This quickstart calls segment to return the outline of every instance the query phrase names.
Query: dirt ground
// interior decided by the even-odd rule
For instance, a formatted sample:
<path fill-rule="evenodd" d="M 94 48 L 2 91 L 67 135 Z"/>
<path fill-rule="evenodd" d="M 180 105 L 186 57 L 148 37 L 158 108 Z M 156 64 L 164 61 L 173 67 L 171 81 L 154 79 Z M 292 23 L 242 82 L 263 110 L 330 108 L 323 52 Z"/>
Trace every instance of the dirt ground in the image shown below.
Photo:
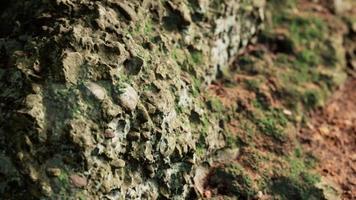
<path fill-rule="evenodd" d="M 340 186 L 342 193 L 342 199 L 356 199 L 356 79 L 354 78 L 346 82 L 331 98 L 325 107 L 312 115 L 307 127 L 300 131 L 300 137 L 303 144 L 307 151 L 309 151 L 319 160 L 317 170 L 325 177 Z"/>

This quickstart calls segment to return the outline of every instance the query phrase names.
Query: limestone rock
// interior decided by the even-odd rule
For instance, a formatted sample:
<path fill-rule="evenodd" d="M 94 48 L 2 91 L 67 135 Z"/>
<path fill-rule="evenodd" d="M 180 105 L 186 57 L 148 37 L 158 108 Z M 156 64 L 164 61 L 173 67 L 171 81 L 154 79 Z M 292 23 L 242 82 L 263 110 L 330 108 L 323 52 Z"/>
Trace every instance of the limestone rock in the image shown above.
<path fill-rule="evenodd" d="M 105 88 L 104 88 L 101 86 L 93 82 L 89 82 L 85 84 L 85 86 L 92 95 L 97 99 L 101 101 L 104 100 L 107 95 Z"/>
<path fill-rule="evenodd" d="M 126 87 L 121 91 L 123 92 L 119 95 L 119 99 L 122 106 L 131 111 L 135 110 L 136 107 L 138 103 L 139 99 L 139 97 L 135 89 L 132 87 L 128 85 L 126 85 Z"/>

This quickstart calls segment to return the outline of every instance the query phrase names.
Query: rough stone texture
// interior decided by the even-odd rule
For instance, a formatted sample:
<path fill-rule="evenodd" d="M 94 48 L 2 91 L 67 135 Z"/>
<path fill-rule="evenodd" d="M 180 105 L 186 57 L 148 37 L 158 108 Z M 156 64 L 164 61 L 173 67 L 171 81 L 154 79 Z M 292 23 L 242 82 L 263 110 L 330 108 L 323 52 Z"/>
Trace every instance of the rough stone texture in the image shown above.
<path fill-rule="evenodd" d="M 39 1 L 8 1 L 0 8 L 0 132 L 0 146 L 1 174 L 8 176 L 0 182 L 0 194 L 6 199 L 40 198 L 53 199 L 63 198 L 114 199 L 155 199 L 164 197 L 171 199 L 194 198 L 201 195 L 194 185 L 195 170 L 204 162 L 209 154 L 225 146 L 225 138 L 217 118 L 209 114 L 209 110 L 199 99 L 199 92 L 216 77 L 217 72 L 227 66 L 229 59 L 244 47 L 256 32 L 263 17 L 263 1 L 236 0 L 132 1 L 47 0 Z M 138 93 L 125 99 L 119 98 L 128 85 Z M 60 174 L 48 174 L 47 168 L 60 169 Z M 204 154 L 197 152 L 197 146 L 207 150 Z M 79 179 L 71 174 L 84 174 Z"/>

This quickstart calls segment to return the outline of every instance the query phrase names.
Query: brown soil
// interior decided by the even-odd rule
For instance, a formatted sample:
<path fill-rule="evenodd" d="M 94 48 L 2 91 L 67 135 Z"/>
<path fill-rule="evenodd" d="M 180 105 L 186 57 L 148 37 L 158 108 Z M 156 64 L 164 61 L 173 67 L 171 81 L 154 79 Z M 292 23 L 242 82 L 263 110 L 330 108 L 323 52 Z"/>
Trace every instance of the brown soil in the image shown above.
<path fill-rule="evenodd" d="M 344 84 L 333 96 L 324 108 L 314 113 L 311 118 L 310 123 L 300 131 L 300 138 L 306 150 L 309 151 L 319 160 L 317 170 L 325 177 L 339 185 L 342 192 L 342 199 L 356 199 L 356 79 L 351 79 Z"/>
<path fill-rule="evenodd" d="M 321 109 L 311 114 L 306 126 L 300 129 L 298 135 L 304 150 L 315 157 L 318 160 L 316 169 L 327 181 L 327 183 L 335 183 L 342 193 L 342 199 L 347 200 L 356 200 L 356 77 L 350 79 L 334 93 L 325 106 Z M 211 95 L 218 97 L 225 107 L 233 107 L 237 103 L 247 111 L 253 110 L 252 100 L 256 98 L 256 93 L 243 87 L 244 81 L 254 77 L 238 74 L 232 78 L 236 86 L 232 87 L 226 87 L 223 82 L 218 81 L 212 84 L 209 88 Z M 255 155 L 257 150 L 259 156 L 267 152 L 273 152 L 277 154 L 287 154 L 294 149 L 293 142 L 287 140 L 282 144 L 278 144 L 270 138 L 264 135 L 256 134 L 253 138 L 255 144 L 254 148 L 248 147 L 242 148 L 236 161 L 242 165 L 247 173 L 254 179 L 258 174 L 249 168 L 250 155 Z M 312 2 L 309 0 L 299 0 L 298 9 L 305 11 L 312 11 L 313 15 L 324 19 L 329 25 L 333 32 L 339 32 L 346 33 L 346 25 L 330 11 L 327 0 L 323 0 L 318 3 Z M 273 107 L 281 107 L 280 102 L 269 95 L 274 90 L 275 82 L 271 77 L 266 84 L 261 86 L 260 90 L 265 95 L 269 105 Z M 244 140 L 249 137 L 245 131 L 241 129 L 241 119 L 232 120 L 227 126 L 230 132 Z M 245 55 L 255 51 L 263 49 L 270 52 L 270 47 L 259 44 L 247 46 Z M 209 198 L 213 195 L 214 188 L 207 183 L 205 184 L 205 196 Z M 261 168 L 268 168 L 264 162 L 262 166 L 254 163 L 262 172 Z M 272 197 L 266 197 L 266 199 L 272 199 Z M 281 28 L 280 32 L 285 31 Z"/>

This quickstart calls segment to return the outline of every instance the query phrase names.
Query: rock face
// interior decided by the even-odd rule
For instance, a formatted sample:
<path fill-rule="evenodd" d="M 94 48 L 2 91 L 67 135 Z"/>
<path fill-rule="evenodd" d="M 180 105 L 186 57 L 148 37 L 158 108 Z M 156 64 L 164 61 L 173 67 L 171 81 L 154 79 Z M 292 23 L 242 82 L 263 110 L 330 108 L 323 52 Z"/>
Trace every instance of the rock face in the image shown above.
<path fill-rule="evenodd" d="M 217 118 L 210 115 L 208 107 L 200 102 L 199 94 L 228 63 L 229 59 L 242 49 L 256 32 L 263 18 L 264 1 L 234 0 L 207 1 L 203 0 L 161 1 L 142 0 L 138 1 L 96 1 L 82 0 L 32 1 L 6 1 L 0 11 L 0 131 L 0 159 L 5 159 L 14 165 L 12 182 L 1 182 L 0 192 L 5 198 L 22 199 L 24 193 L 33 197 L 55 199 L 61 198 L 114 199 L 150 199 L 165 198 L 172 199 L 195 198 L 199 196 L 193 180 L 196 168 L 206 161 L 206 155 L 224 147 L 226 142 Z M 206 152 L 197 151 L 198 146 Z M 85 176 L 72 175 L 80 173 Z"/>

